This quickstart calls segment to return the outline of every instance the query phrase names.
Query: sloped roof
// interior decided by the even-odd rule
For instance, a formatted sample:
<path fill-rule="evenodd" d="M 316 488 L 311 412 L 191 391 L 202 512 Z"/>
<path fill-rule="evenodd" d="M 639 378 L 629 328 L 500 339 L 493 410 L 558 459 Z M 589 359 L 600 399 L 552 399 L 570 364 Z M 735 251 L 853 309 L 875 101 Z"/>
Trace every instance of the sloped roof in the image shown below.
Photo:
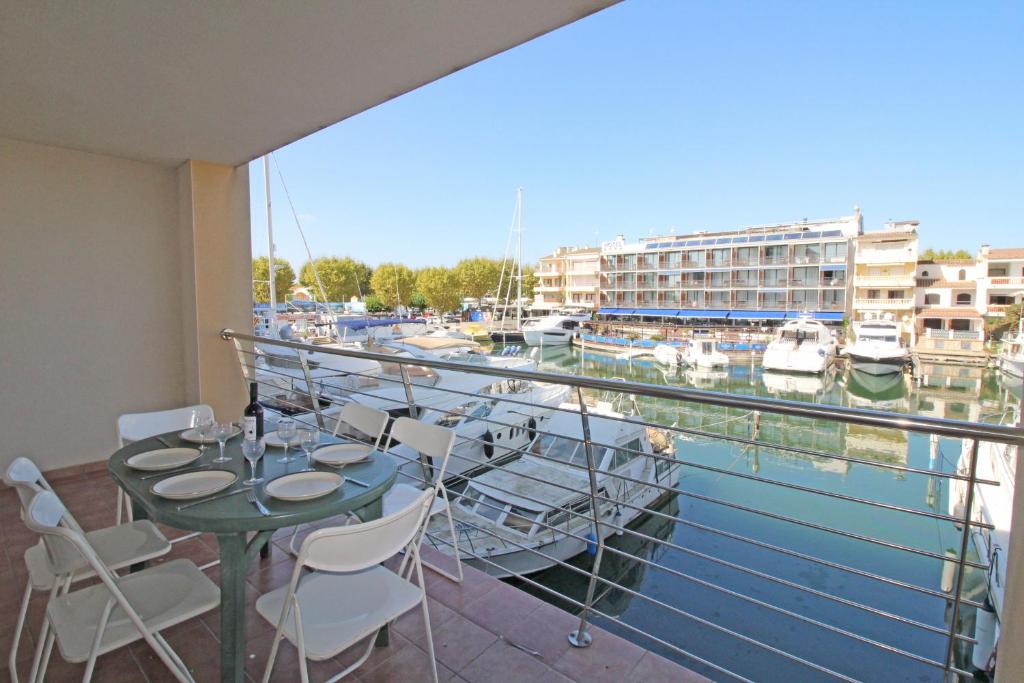
<path fill-rule="evenodd" d="M 1001 248 L 997 249 L 990 249 L 989 254 L 989 259 L 1024 259 L 1024 248 Z"/>

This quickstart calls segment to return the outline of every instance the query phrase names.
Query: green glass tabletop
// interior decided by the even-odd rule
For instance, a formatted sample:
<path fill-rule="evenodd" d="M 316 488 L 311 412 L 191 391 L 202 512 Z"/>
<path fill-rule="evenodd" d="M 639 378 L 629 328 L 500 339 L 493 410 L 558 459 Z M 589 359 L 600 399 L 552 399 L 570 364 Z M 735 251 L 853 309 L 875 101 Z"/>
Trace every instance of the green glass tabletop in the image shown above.
<path fill-rule="evenodd" d="M 280 463 L 284 449 L 268 447 L 255 471 L 264 481 L 254 487 L 242 485 L 242 481 L 250 476 L 250 469 L 241 452 L 241 435 L 227 441 L 224 454 L 232 460 L 226 463 L 210 463 L 218 454 L 218 444 L 208 445 L 198 461 L 150 478 L 142 479 L 158 473 L 138 471 L 127 466 L 125 460 L 138 453 L 170 447 L 199 447 L 180 438 L 178 431 L 132 443 L 118 450 L 108 461 L 108 469 L 117 482 L 150 519 L 181 529 L 222 534 L 275 529 L 315 521 L 364 508 L 379 500 L 397 478 L 397 467 L 389 457 L 378 451 L 372 452 L 368 460 L 337 469 L 314 463 L 310 464 L 302 450 L 293 448 L 291 452 L 298 458 L 289 464 Z M 154 484 L 193 467 L 206 466 L 227 470 L 239 475 L 233 485 L 221 492 L 255 489 L 258 498 L 270 514 L 265 515 L 241 493 L 211 500 L 183 509 L 178 507 L 195 501 L 165 499 L 151 492 Z M 347 478 L 341 488 L 323 497 L 299 502 L 282 501 L 267 495 L 264 490 L 267 483 L 278 477 L 308 469 L 338 472 Z M 344 441 L 325 436 L 323 444 Z M 369 486 L 356 485 L 349 476 Z"/>

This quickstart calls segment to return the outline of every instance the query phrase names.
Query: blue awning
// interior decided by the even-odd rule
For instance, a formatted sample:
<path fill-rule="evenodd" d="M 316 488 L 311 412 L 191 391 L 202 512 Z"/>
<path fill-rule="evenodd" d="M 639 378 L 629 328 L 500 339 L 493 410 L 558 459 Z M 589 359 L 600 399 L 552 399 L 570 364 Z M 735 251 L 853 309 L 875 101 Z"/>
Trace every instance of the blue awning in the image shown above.
<path fill-rule="evenodd" d="M 663 317 L 673 317 L 677 314 L 677 309 L 636 309 L 633 314 L 640 315 Z"/>
<path fill-rule="evenodd" d="M 634 309 L 608 308 L 602 308 L 598 310 L 598 314 L 611 315 L 629 315 L 634 314 Z"/>
<path fill-rule="evenodd" d="M 723 319 L 728 317 L 729 311 L 723 310 L 683 309 L 685 310 L 679 310 L 675 317 L 688 318 L 721 318 Z"/>
<path fill-rule="evenodd" d="M 814 312 L 812 316 L 813 320 L 832 321 L 842 321 L 844 316 L 843 312 Z"/>
<path fill-rule="evenodd" d="M 734 311 L 730 312 L 729 319 L 735 319 L 758 320 L 781 319 L 786 318 L 786 313 L 782 311 Z"/>

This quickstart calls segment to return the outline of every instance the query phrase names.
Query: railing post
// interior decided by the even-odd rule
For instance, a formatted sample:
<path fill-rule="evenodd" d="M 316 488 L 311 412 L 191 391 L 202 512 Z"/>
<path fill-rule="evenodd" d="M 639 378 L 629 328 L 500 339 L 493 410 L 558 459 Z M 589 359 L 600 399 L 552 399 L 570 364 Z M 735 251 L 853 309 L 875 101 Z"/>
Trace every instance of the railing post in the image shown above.
<path fill-rule="evenodd" d="M 416 405 L 411 382 L 408 373 L 407 368 L 404 364 L 400 364 L 400 373 L 407 401 L 410 418 L 418 419 L 419 412 Z"/>
<path fill-rule="evenodd" d="M 591 635 L 587 632 L 588 616 L 593 604 L 594 595 L 604 551 L 604 542 L 600 528 L 600 516 L 596 468 L 591 437 L 588 413 L 581 387 L 577 387 L 577 398 L 579 403 L 584 446 L 587 462 L 592 514 L 593 518 L 595 541 L 597 548 L 585 600 L 585 605 L 580 616 L 579 628 L 568 635 L 568 640 L 573 647 L 582 648 L 588 647 L 592 641 Z"/>
<path fill-rule="evenodd" d="M 975 439 L 970 450 L 970 462 L 968 468 L 968 477 L 963 516 L 963 523 L 960 547 L 956 571 L 956 579 L 953 592 L 953 605 L 951 613 L 944 672 L 947 681 L 954 661 L 958 622 L 961 603 L 966 556 L 971 534 L 971 520 L 977 477 L 978 454 L 980 441 Z"/>
<path fill-rule="evenodd" d="M 315 391 L 314 386 L 305 353 L 300 350 L 296 350 L 303 373 L 307 388 L 307 392 L 311 402 L 311 407 L 315 414 L 318 427 L 320 430 L 324 430 L 324 422 L 320 407 L 318 392 Z"/>

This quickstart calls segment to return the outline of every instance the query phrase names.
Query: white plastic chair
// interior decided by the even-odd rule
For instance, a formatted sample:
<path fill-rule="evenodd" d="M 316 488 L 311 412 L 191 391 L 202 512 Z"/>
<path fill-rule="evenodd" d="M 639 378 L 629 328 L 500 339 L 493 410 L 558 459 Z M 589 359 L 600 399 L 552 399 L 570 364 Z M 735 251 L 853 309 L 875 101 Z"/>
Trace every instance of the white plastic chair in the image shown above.
<path fill-rule="evenodd" d="M 309 683 L 307 659 L 323 662 L 370 636 L 368 647 L 357 661 L 327 681 L 336 681 L 359 667 L 372 654 L 376 633 L 390 622 L 419 605 L 422 609 L 434 682 L 438 680 L 425 590 L 419 553 L 419 536 L 426 519 L 433 490 L 422 491 L 407 507 L 382 518 L 360 524 L 321 529 L 313 532 L 303 542 L 289 584 L 260 596 L 256 603 L 257 612 L 277 628 L 262 682 L 269 682 L 282 637 L 298 648 L 301 682 Z M 407 575 L 390 571 L 379 564 L 403 549 L 413 558 Z M 418 583 L 410 581 L 412 570 L 416 571 Z M 303 568 L 313 569 L 311 573 L 303 575 Z"/>
<path fill-rule="evenodd" d="M 343 424 L 353 428 L 368 437 L 375 448 L 379 448 L 381 440 L 389 419 L 388 412 L 368 407 L 355 402 L 348 402 L 343 405 L 341 409 L 332 434 L 337 437 L 340 429 Z"/>
<path fill-rule="evenodd" d="M 179 681 L 194 683 L 189 670 L 159 632 L 210 610 L 219 605 L 219 589 L 193 562 L 181 559 L 119 577 L 105 564 L 83 533 L 68 523 L 65 507 L 51 490 L 35 494 L 28 507 L 25 522 L 28 527 L 47 538 L 58 540 L 77 551 L 101 583 L 51 597 L 47 605 L 46 618 L 51 627 L 46 639 L 38 680 L 44 680 L 54 641 L 62 657 L 72 663 L 86 663 L 83 683 L 91 681 L 97 657 L 141 639 L 145 640 Z"/>
<path fill-rule="evenodd" d="M 207 404 L 197 404 L 180 408 L 158 411 L 124 414 L 117 419 L 117 433 L 119 448 L 134 442 L 168 432 L 189 429 L 193 411 L 199 409 L 213 419 L 213 409 Z M 119 486 L 117 496 L 116 524 L 120 524 L 122 520 L 122 510 L 124 510 L 127 520 L 132 520 L 131 502 Z M 197 534 L 189 534 L 174 540 L 175 542 L 196 536 Z"/>
<path fill-rule="evenodd" d="M 18 683 L 16 657 L 25 623 L 32 591 L 47 591 L 52 600 L 60 590 L 66 591 L 73 582 L 93 577 L 94 573 L 75 549 L 59 539 L 45 536 L 40 542 L 25 551 L 24 556 L 28 576 L 13 636 L 9 658 L 9 669 L 12 683 Z M 68 527 L 83 534 L 109 568 L 117 570 L 164 555 L 171 549 L 170 543 L 150 521 L 138 521 L 84 533 L 72 514 L 66 512 L 63 519 Z M 39 492 L 54 491 L 33 461 L 25 457 L 19 457 L 10 463 L 3 476 L 4 483 L 15 488 L 22 505 L 22 519 L 26 518 L 28 505 Z M 29 681 L 35 679 L 42 656 L 42 644 L 47 635 L 49 624 L 45 620 L 38 638 Z"/>
<path fill-rule="evenodd" d="M 426 484 L 434 493 L 428 518 L 442 513 L 446 515 L 452 540 L 457 572 L 453 574 L 425 560 L 422 565 L 459 584 L 463 579 L 463 570 L 447 491 L 443 484 L 444 476 L 456 433 L 448 428 L 424 423 L 404 416 L 395 420 L 389 433 L 388 450 L 393 441 L 398 441 L 428 458 L 433 475 L 433 487 L 428 480 Z M 405 483 L 397 483 L 386 492 L 382 500 L 382 511 L 385 516 L 408 505 L 410 501 L 419 496 L 421 491 L 419 487 Z M 421 531 L 418 543 L 422 541 L 427 529 L 426 523 Z"/>

